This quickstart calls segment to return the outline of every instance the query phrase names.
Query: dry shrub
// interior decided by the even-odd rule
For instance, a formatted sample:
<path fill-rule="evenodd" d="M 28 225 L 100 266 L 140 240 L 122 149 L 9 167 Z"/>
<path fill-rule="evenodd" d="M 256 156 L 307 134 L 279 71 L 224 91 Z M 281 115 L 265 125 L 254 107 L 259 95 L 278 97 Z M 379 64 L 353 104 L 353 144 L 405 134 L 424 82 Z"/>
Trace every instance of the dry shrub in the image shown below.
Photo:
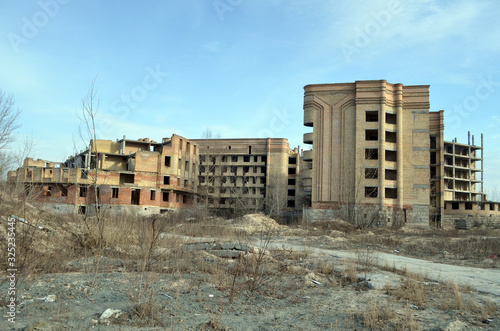
<path fill-rule="evenodd" d="M 393 308 L 389 300 L 384 304 L 373 297 L 369 302 L 367 308 L 363 312 L 357 314 L 358 318 L 361 318 L 363 323 L 365 327 L 369 328 L 370 330 L 375 329 L 385 329 L 389 328 L 391 321 L 393 317 Z"/>
<path fill-rule="evenodd" d="M 158 285 L 159 279 L 158 274 L 146 272 L 140 272 L 140 273 L 128 275 L 129 281 L 128 296 L 132 303 L 131 309 L 134 314 L 139 317 L 141 326 L 161 326 L 161 319 L 160 321 L 162 307 L 160 299 L 160 294 L 158 290 Z"/>
<path fill-rule="evenodd" d="M 357 282 L 359 278 L 358 276 L 358 272 L 355 261 L 351 260 L 347 260 L 349 261 L 344 265 L 344 275 L 343 279 L 346 283 L 347 285 L 350 284 L 355 283 Z"/>
<path fill-rule="evenodd" d="M 411 273 L 406 270 L 402 285 L 394 289 L 387 288 L 387 294 L 394 297 L 399 300 L 403 299 L 419 307 L 420 308 L 424 307 L 426 295 L 426 293 L 423 282 L 423 277 L 421 274 Z"/>

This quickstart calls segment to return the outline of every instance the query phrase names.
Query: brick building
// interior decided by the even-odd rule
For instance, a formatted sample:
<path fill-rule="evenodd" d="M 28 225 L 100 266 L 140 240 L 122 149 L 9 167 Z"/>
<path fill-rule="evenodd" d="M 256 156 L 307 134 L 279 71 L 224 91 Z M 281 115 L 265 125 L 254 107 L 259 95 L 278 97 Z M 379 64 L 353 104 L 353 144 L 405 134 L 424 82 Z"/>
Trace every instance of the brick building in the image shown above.
<path fill-rule="evenodd" d="M 482 168 L 477 168 L 476 163 L 482 164 L 482 148 L 471 143 L 465 144 L 444 141 L 444 111 L 429 112 L 429 85 L 409 86 L 388 83 L 384 80 L 376 81 L 357 81 L 353 83 L 309 85 L 304 87 L 304 126 L 313 128 L 312 132 L 304 134 L 304 143 L 312 145 L 312 149 L 303 152 L 304 161 L 311 163 L 304 172 L 304 187 L 311 198 L 312 206 L 306 215 L 312 218 L 325 218 L 342 217 L 354 222 L 377 225 L 390 224 L 395 221 L 414 227 L 425 227 L 430 224 L 449 226 L 458 213 L 448 211 L 461 209 L 472 211 L 461 216 L 471 218 L 473 210 L 480 211 L 495 221 L 500 215 L 497 203 L 488 202 L 482 192 Z M 481 191 L 477 190 L 477 184 L 481 184 Z"/>
<path fill-rule="evenodd" d="M 198 174 L 198 150 L 195 144 L 184 138 L 174 134 L 171 138 L 164 138 L 161 143 L 147 139 L 131 140 L 124 138 L 116 141 L 104 140 L 91 141 L 88 149 L 67 159 L 61 163 L 49 162 L 27 158 L 22 167 L 8 174 L 8 181 L 22 183 L 26 186 L 39 191 L 37 199 L 47 208 L 57 212 L 84 213 L 94 204 L 96 195 L 100 206 L 105 211 L 121 212 L 125 210 L 149 214 L 175 209 L 191 205 L 196 194 Z"/>
<path fill-rule="evenodd" d="M 202 203 L 206 203 L 209 208 L 222 211 L 247 210 L 266 210 L 273 214 L 288 209 L 302 209 L 303 199 L 303 187 L 299 178 L 300 170 L 300 157 L 298 148 L 290 149 L 287 139 L 276 138 L 256 139 L 197 139 L 191 140 L 199 146 L 200 171 L 199 182 L 199 196 Z"/>

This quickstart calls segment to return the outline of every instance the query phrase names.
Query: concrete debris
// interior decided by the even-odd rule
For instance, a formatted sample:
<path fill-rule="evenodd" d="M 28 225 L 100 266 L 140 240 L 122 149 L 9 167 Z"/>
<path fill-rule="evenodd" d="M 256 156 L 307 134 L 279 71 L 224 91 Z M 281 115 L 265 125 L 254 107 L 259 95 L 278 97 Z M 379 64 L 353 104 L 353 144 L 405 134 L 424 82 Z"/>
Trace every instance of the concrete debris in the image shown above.
<path fill-rule="evenodd" d="M 196 243 L 186 244 L 182 246 L 182 251 L 205 251 L 216 256 L 224 258 L 238 258 L 244 254 L 257 252 L 255 248 L 245 244 L 236 243 L 232 242 L 227 242 L 225 243 Z"/>
<path fill-rule="evenodd" d="M 124 313 L 120 310 L 117 310 L 109 308 L 108 308 L 101 314 L 100 318 L 101 322 L 102 320 L 106 320 L 112 317 L 117 318 L 123 314 Z"/>

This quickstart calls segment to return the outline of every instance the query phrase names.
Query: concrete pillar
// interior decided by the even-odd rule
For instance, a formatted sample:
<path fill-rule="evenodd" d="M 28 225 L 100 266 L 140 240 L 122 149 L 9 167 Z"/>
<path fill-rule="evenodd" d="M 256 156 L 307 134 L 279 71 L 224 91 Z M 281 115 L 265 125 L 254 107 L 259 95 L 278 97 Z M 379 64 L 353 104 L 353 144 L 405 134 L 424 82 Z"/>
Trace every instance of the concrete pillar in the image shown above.
<path fill-rule="evenodd" d="M 403 106 L 403 88 L 402 84 L 396 84 L 396 96 L 395 101 L 397 121 L 397 133 L 396 131 L 397 138 L 397 203 L 399 208 L 402 209 L 403 207 L 403 200 L 404 194 L 403 186 L 404 166 L 403 143 L 403 114 L 402 110 Z"/>

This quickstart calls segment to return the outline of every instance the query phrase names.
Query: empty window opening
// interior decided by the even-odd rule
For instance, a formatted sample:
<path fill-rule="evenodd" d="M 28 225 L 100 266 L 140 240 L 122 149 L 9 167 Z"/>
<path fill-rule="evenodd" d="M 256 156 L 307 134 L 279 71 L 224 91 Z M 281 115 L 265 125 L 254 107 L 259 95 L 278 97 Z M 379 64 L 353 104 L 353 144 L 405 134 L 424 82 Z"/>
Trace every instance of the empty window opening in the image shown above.
<path fill-rule="evenodd" d="M 249 167 L 247 166 L 245 167 L 243 167 L 243 171 L 245 174 L 249 172 Z"/>
<path fill-rule="evenodd" d="M 387 161 L 396 162 L 397 160 L 397 152 L 395 151 L 390 150 L 386 150 L 385 153 L 385 160 Z"/>
<path fill-rule="evenodd" d="M 187 189 L 188 185 L 188 181 L 186 178 L 184 181 L 184 187 L 186 187 Z"/>
<path fill-rule="evenodd" d="M 385 179 L 388 180 L 397 180 L 397 170 L 395 169 L 386 169 L 385 172 Z"/>
<path fill-rule="evenodd" d="M 459 209 L 459 203 L 457 202 L 452 202 L 452 209 L 457 210 Z"/>
<path fill-rule="evenodd" d="M 119 197 L 119 188 L 112 188 L 112 198 L 116 198 L 115 199 Z"/>
<path fill-rule="evenodd" d="M 377 179 L 378 177 L 378 168 L 365 168 L 365 179 Z"/>
<path fill-rule="evenodd" d="M 189 169 L 189 161 L 185 161 L 185 171 L 188 171 Z"/>
<path fill-rule="evenodd" d="M 436 152 L 431 152 L 430 155 L 430 163 L 432 164 L 436 164 L 437 159 L 436 156 Z"/>
<path fill-rule="evenodd" d="M 79 206 L 78 210 L 78 214 L 80 214 L 85 215 L 86 213 L 86 206 Z"/>
<path fill-rule="evenodd" d="M 231 150 L 231 146 L 229 144 L 228 149 L 229 150 Z"/>
<path fill-rule="evenodd" d="M 244 156 L 244 162 L 250 162 L 250 156 Z"/>
<path fill-rule="evenodd" d="M 388 199 L 397 199 L 397 188 L 385 188 L 385 197 Z"/>
<path fill-rule="evenodd" d="M 238 162 L 238 156 L 234 155 L 232 156 L 231 157 L 231 162 Z"/>
<path fill-rule="evenodd" d="M 295 190 L 293 189 L 289 189 L 288 192 L 288 196 L 295 196 Z"/>
<path fill-rule="evenodd" d="M 293 165 L 297 164 L 297 160 L 296 157 L 289 157 L 289 164 L 295 164 Z"/>
<path fill-rule="evenodd" d="M 385 135 L 386 142 L 392 143 L 396 143 L 397 141 L 397 136 L 396 132 L 387 131 L 386 130 Z"/>
<path fill-rule="evenodd" d="M 374 198 L 378 197 L 378 187 L 365 187 L 365 197 L 370 198 Z"/>
<path fill-rule="evenodd" d="M 493 204 L 489 204 L 489 209 L 494 211 L 495 209 L 495 205 Z"/>
<path fill-rule="evenodd" d="M 397 115 L 395 114 L 390 113 L 386 113 L 386 123 L 389 124 L 397 124 Z"/>
<path fill-rule="evenodd" d="M 258 156 L 254 156 L 254 162 L 258 162 Z"/>
<path fill-rule="evenodd" d="M 261 162 L 267 162 L 267 156 L 261 156 Z"/>
<path fill-rule="evenodd" d="M 378 111 L 366 111 L 366 122 L 378 122 Z"/>
<path fill-rule="evenodd" d="M 249 151 L 248 154 L 252 154 L 252 146 L 249 146 L 249 150 L 248 148 Z"/>
<path fill-rule="evenodd" d="M 365 133 L 365 140 L 368 141 L 374 141 L 378 140 L 378 130 L 374 129 L 376 130 L 366 130 Z"/>
<path fill-rule="evenodd" d="M 87 171 L 85 170 L 81 170 L 81 177 L 82 179 L 86 179 L 88 178 Z"/>
<path fill-rule="evenodd" d="M 61 188 L 61 196 L 67 196 L 68 194 L 68 188 L 63 186 Z"/>
<path fill-rule="evenodd" d="M 435 136 L 431 136 L 430 139 L 430 149 L 436 149 L 437 145 L 436 141 L 436 137 Z"/>
<path fill-rule="evenodd" d="M 296 168 L 292 167 L 288 168 L 288 174 L 291 175 L 295 175 L 296 173 Z"/>
<path fill-rule="evenodd" d="M 179 149 L 182 150 L 183 148 L 183 139 L 179 139 Z"/>
<path fill-rule="evenodd" d="M 187 142 L 186 145 L 186 150 L 189 154 L 190 150 L 190 142 Z"/>
<path fill-rule="evenodd" d="M 187 195 L 183 195 L 182 198 L 183 201 L 181 201 L 185 204 L 187 204 L 189 201 L 189 197 Z"/>
<path fill-rule="evenodd" d="M 378 160 L 378 149 L 365 149 L 365 159 L 368 160 Z"/>
<path fill-rule="evenodd" d="M 80 187 L 80 189 L 79 196 L 82 197 L 86 197 L 87 195 L 87 187 Z"/>
<path fill-rule="evenodd" d="M 170 176 L 164 176 L 163 180 L 163 184 L 166 185 L 170 185 Z"/>
<path fill-rule="evenodd" d="M 120 176 L 120 183 L 121 185 L 126 184 L 133 184 L 134 182 L 134 174 L 127 174 L 121 173 Z"/>
<path fill-rule="evenodd" d="M 430 167 L 430 177 L 431 179 L 435 179 L 436 177 L 436 167 Z"/>
<path fill-rule="evenodd" d="M 296 179 L 294 178 L 289 178 L 288 181 L 288 185 L 295 185 L 296 183 Z"/>
<path fill-rule="evenodd" d="M 178 160 L 178 169 L 181 169 L 182 165 L 182 160 L 180 157 Z"/>
<path fill-rule="evenodd" d="M 163 192 L 162 195 L 162 200 L 168 202 L 169 200 L 169 192 Z"/>
<path fill-rule="evenodd" d="M 150 200 L 155 200 L 156 196 L 156 192 L 155 190 L 151 190 L 150 193 Z"/>
<path fill-rule="evenodd" d="M 465 205 L 465 209 L 468 210 L 472 210 L 473 208 L 473 206 L 471 202 L 466 202 Z"/>
<path fill-rule="evenodd" d="M 131 195 L 131 204 L 134 205 L 139 205 L 140 203 L 140 190 L 136 189 L 138 190 L 132 190 Z"/>
<path fill-rule="evenodd" d="M 170 167 L 171 165 L 171 157 L 169 156 L 165 156 L 164 164 L 166 167 Z"/>
<path fill-rule="evenodd" d="M 293 200 L 288 200 L 287 203 L 287 207 L 292 208 L 296 207 L 295 206 L 295 201 Z"/>

